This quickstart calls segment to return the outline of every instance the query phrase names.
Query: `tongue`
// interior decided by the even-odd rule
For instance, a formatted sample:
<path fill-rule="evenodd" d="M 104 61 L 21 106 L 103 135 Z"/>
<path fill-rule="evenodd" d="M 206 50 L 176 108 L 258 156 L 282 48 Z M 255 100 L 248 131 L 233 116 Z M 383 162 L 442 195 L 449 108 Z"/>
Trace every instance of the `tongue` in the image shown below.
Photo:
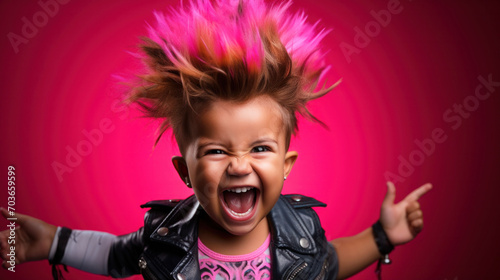
<path fill-rule="evenodd" d="M 237 213 L 244 213 L 248 211 L 253 205 L 255 196 L 255 190 L 250 190 L 246 192 L 237 193 L 229 191 L 224 191 L 224 198 L 226 203 L 231 210 Z"/>

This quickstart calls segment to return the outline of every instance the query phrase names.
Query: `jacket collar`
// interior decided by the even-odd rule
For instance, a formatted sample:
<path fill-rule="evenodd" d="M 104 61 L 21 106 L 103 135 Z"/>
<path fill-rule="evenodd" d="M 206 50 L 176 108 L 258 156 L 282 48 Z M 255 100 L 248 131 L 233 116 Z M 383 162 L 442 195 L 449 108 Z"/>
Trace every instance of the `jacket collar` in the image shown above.
<path fill-rule="evenodd" d="M 169 244 L 171 246 L 176 247 L 186 252 L 192 249 L 193 245 L 196 245 L 198 236 L 198 220 L 201 209 L 197 198 L 193 195 L 179 202 L 152 233 L 150 237 L 152 241 L 157 241 Z"/>
<path fill-rule="evenodd" d="M 319 251 L 314 240 L 314 239 L 300 215 L 289 202 L 287 198 L 282 195 L 273 208 L 268 216 L 271 224 L 272 241 L 275 247 L 281 249 L 288 249 L 297 253 L 304 254 L 315 254 Z"/>
<path fill-rule="evenodd" d="M 318 249 L 313 237 L 304 222 L 300 217 L 298 213 L 282 194 L 268 216 L 272 235 L 272 242 L 275 247 L 282 249 L 288 249 L 301 254 L 313 254 L 317 253 Z M 150 236 L 152 240 L 163 242 L 187 252 L 192 249 L 197 242 L 198 236 L 198 218 L 202 210 L 196 197 L 193 195 L 178 203 L 174 208 L 153 232 Z M 165 234 L 165 227 L 168 234 Z"/>

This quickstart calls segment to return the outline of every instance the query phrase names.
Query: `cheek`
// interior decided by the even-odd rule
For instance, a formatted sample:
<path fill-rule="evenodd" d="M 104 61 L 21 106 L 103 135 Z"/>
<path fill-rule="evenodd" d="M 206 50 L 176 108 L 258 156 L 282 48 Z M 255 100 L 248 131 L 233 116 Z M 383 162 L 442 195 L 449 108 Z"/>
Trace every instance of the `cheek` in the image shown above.
<path fill-rule="evenodd" d="M 268 188 L 266 191 L 270 191 L 275 189 L 280 192 L 283 182 L 283 174 L 284 167 L 283 160 L 278 158 L 274 158 L 269 160 L 264 161 L 259 164 L 256 164 L 254 169 L 260 178 L 263 184 Z"/>
<path fill-rule="evenodd" d="M 255 169 L 265 173 L 267 177 L 282 177 L 284 168 L 284 160 L 280 157 L 274 156 L 260 161 L 255 163 Z"/>
<path fill-rule="evenodd" d="M 215 205 L 214 202 L 218 199 L 217 194 L 217 186 L 212 184 L 208 183 L 201 187 L 197 186 L 194 190 L 196 196 L 202 207 L 206 209 L 210 207 Z"/>
<path fill-rule="evenodd" d="M 202 164 L 193 169 L 192 179 L 193 187 L 195 193 L 200 203 L 204 208 L 209 207 L 211 203 L 218 199 L 218 186 L 223 173 L 221 166 L 214 164 Z"/>

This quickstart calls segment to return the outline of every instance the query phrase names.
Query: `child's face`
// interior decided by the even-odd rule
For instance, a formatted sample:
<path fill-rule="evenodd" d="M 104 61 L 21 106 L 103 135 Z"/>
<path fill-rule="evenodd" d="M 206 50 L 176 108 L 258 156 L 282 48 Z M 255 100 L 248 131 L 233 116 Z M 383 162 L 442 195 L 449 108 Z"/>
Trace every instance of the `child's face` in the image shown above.
<path fill-rule="evenodd" d="M 265 217 L 270 211 L 278 199 L 282 189 L 284 178 L 290 171 L 297 156 L 297 152 L 286 152 L 286 132 L 277 103 L 268 97 L 262 96 L 241 104 L 225 101 L 217 101 L 194 122 L 194 140 L 186 147 L 184 154 L 189 176 L 189 180 L 200 203 L 211 218 L 215 222 L 228 232 L 235 235 L 243 235 L 250 232 L 260 223 L 266 221 Z"/>

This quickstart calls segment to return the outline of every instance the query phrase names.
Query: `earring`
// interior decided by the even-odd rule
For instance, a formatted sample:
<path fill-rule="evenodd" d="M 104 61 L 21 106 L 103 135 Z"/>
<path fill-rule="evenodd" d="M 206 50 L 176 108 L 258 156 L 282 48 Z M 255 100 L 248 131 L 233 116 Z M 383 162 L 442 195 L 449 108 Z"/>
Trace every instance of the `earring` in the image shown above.
<path fill-rule="evenodd" d="M 284 176 L 284 180 L 288 179 L 286 178 L 288 177 Z"/>
<path fill-rule="evenodd" d="M 185 177 L 185 183 L 187 187 L 191 187 L 191 185 L 190 185 L 188 177 Z"/>

